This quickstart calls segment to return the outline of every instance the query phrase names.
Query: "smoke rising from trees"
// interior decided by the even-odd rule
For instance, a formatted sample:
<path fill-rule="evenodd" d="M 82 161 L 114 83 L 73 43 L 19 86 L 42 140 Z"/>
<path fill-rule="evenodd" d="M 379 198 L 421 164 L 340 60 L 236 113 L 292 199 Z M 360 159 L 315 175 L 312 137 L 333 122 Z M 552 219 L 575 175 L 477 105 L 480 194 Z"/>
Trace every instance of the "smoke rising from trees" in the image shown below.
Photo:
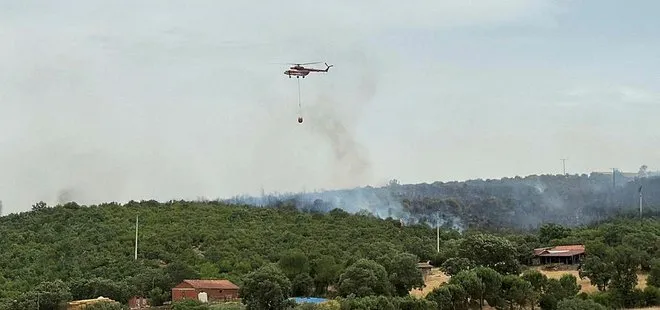
<path fill-rule="evenodd" d="M 544 223 L 552 222 L 568 226 L 574 226 L 606 219 L 614 215 L 637 210 L 637 188 L 642 183 L 645 189 L 646 213 L 658 212 L 660 204 L 660 177 L 629 178 L 618 172 L 616 177 L 619 181 L 613 186 L 612 175 L 593 173 L 589 175 L 540 175 L 492 180 L 474 180 L 463 182 L 437 182 L 430 184 L 400 184 L 395 180 L 383 187 L 369 187 L 308 193 L 272 195 L 257 197 L 234 197 L 228 201 L 265 207 L 291 204 L 302 210 L 314 212 L 327 212 L 335 208 L 350 212 L 385 218 L 399 219 L 405 224 L 425 223 L 431 226 L 439 225 L 461 231 L 469 227 L 490 228 L 494 229 L 502 227 L 525 229 L 535 228 Z"/>

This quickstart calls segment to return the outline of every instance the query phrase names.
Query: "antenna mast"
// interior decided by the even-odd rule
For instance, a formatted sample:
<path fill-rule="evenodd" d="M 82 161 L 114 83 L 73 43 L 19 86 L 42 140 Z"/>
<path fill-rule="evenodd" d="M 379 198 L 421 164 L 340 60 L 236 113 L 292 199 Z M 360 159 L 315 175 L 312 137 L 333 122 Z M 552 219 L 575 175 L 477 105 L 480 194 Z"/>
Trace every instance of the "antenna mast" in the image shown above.
<path fill-rule="evenodd" d="M 568 158 L 563 158 L 561 159 L 562 163 L 563 171 L 563 175 L 566 176 L 566 170 L 565 163 L 567 159 Z"/>

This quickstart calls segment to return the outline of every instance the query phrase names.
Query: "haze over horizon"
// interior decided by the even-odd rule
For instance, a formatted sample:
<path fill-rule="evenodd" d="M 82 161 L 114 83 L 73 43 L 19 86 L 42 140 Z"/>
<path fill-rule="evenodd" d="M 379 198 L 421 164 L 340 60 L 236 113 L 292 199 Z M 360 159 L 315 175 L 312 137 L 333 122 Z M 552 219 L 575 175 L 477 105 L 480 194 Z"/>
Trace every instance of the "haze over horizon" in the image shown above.
<path fill-rule="evenodd" d="M 640 0 L 628 3 L 613 0 L 409 1 L 352 2 L 343 0 L 320 4 L 301 1 L 266 3 L 255 1 L 139 1 L 60 1 L 56 3 L 29 0 L 0 3 L 0 131 L 0 195 L 4 214 L 28 210 L 35 201 L 55 203 L 62 194 L 85 205 L 109 201 L 213 198 L 265 191 L 292 192 L 383 184 L 394 177 L 404 183 L 415 183 L 562 173 L 561 158 L 567 158 L 566 169 L 570 174 L 618 169 L 635 173 L 643 163 L 653 170 L 660 168 L 660 136 L 655 122 L 660 111 L 660 20 L 656 16 L 660 2 Z M 322 61 L 335 65 L 328 73 L 313 74 L 301 80 L 304 123 L 298 125 L 297 84 L 282 73 L 288 67 L 280 63 Z"/>

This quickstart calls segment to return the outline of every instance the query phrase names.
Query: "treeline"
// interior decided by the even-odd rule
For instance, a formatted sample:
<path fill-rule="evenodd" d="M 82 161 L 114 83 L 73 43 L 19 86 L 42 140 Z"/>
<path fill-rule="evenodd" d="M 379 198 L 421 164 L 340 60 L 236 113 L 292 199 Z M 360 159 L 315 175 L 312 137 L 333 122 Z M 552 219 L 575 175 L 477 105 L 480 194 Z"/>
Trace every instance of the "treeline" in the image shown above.
<path fill-rule="evenodd" d="M 358 212 L 374 214 L 382 218 L 390 217 L 403 219 L 409 223 L 425 222 L 434 226 L 438 224 L 448 228 L 499 230 L 503 228 L 535 229 L 544 223 L 551 222 L 569 226 L 578 226 L 630 213 L 636 214 L 638 207 L 638 190 L 642 185 L 644 196 L 644 212 L 647 216 L 660 214 L 660 176 L 647 177 L 642 173 L 639 178 L 629 178 L 618 172 L 614 176 L 597 173 L 577 175 L 539 175 L 491 180 L 473 180 L 462 182 L 435 182 L 431 184 L 401 184 L 393 179 L 388 186 L 376 188 L 372 187 L 299 194 L 273 195 L 258 197 L 236 197 L 227 201 L 263 206 L 276 206 L 284 204 L 296 205 L 299 209 L 316 212 L 326 212 L 335 208 L 341 208 L 353 213 Z"/>
<path fill-rule="evenodd" d="M 264 297 L 272 299 L 266 303 L 290 307 L 288 296 L 325 296 L 351 308 L 351 303 L 382 304 L 386 298 L 394 309 L 418 309 L 411 304 L 437 305 L 449 300 L 454 308 L 474 304 L 474 287 L 469 285 L 496 287 L 485 275 L 499 279 L 498 297 L 490 300 L 496 305 L 540 305 L 545 309 L 553 309 L 563 302 L 588 302 L 574 300 L 575 294 L 558 293 L 556 283 L 548 292 L 541 288 L 534 300 L 519 300 L 511 296 L 529 296 L 528 285 L 520 275 L 531 258 L 532 249 L 546 245 L 586 243 L 589 257 L 583 264 L 583 274 L 603 290 L 599 294 L 580 297 L 605 305 L 653 304 L 654 288 L 641 292 L 635 289 L 637 269 L 650 273 L 648 286 L 657 287 L 660 269 L 654 258 L 660 257 L 660 222 L 656 219 L 618 219 L 596 225 L 573 228 L 548 224 L 533 232 L 485 233 L 470 229 L 461 234 L 454 230 L 440 230 L 440 252 L 436 251 L 436 231 L 426 225 L 402 226 L 399 221 L 362 214 L 352 215 L 338 209 L 325 213 L 301 212 L 294 206 L 284 204 L 276 208 L 258 208 L 226 205 L 220 202 L 145 201 L 95 206 L 81 206 L 74 203 L 51 207 L 43 203 L 34 204 L 32 211 L 0 217 L 0 305 L 6 309 L 32 309 L 37 299 L 40 309 L 52 309 L 65 301 L 105 296 L 125 304 L 132 296 L 145 296 L 154 306 L 170 300 L 171 288 L 185 279 L 227 278 L 240 286 L 244 302 L 253 309 L 259 309 Z M 427 297 L 426 301 L 412 300 L 408 292 L 423 285 L 422 277 L 415 265 L 419 261 L 429 260 L 452 276 L 453 280 Z M 140 215 L 138 260 L 134 260 L 135 218 Z"/>

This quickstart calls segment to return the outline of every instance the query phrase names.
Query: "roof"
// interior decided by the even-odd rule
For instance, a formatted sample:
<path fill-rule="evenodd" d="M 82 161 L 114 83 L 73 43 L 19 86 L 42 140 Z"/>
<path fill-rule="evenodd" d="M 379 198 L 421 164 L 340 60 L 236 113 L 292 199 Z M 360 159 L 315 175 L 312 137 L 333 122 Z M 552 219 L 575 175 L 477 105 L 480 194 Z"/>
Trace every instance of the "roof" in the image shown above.
<path fill-rule="evenodd" d="M 561 245 L 553 248 L 553 250 L 560 251 L 566 250 L 573 251 L 583 251 L 585 250 L 585 246 L 583 245 Z"/>
<path fill-rule="evenodd" d="M 196 280 L 184 280 L 183 283 L 186 283 L 197 289 L 240 289 L 235 284 L 227 280 L 200 280 L 194 279 Z"/>
<path fill-rule="evenodd" d="M 564 245 L 560 246 L 541 248 L 534 249 L 534 256 L 542 256 L 549 257 L 553 256 L 558 257 L 579 255 L 585 253 L 585 249 L 584 245 Z"/>
<path fill-rule="evenodd" d="M 419 268 L 432 268 L 434 267 L 427 262 L 420 262 L 422 263 L 418 263 L 417 266 Z"/>
<path fill-rule="evenodd" d="M 92 303 L 101 302 L 101 301 L 114 302 L 114 300 L 104 297 L 100 296 L 100 297 L 93 299 L 88 299 L 72 301 L 68 302 L 69 305 L 75 305 Z"/>
<path fill-rule="evenodd" d="M 534 255 L 537 256 L 539 255 L 543 252 L 547 250 L 551 249 L 551 247 L 547 247 L 543 248 L 540 248 L 534 249 Z"/>

